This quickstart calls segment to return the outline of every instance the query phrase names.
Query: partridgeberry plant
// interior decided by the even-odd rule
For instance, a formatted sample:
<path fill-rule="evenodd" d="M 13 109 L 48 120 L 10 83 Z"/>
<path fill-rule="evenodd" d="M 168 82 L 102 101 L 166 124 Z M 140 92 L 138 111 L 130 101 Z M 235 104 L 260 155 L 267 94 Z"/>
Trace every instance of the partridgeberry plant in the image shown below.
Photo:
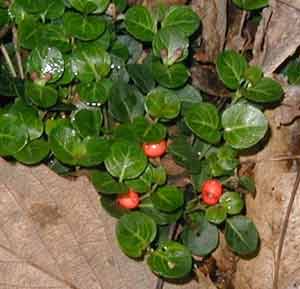
<path fill-rule="evenodd" d="M 145 258 L 152 271 L 161 277 L 171 279 L 184 277 L 192 272 L 195 257 L 208 257 L 218 246 L 220 233 L 224 235 L 230 249 L 240 256 L 253 255 L 258 249 L 259 237 L 255 225 L 245 214 L 244 193 L 254 190 L 253 180 L 246 176 L 239 176 L 239 154 L 250 148 L 261 145 L 268 132 L 268 121 L 262 111 L 264 104 L 279 102 L 284 91 L 276 81 L 264 76 L 259 67 L 249 65 L 245 57 L 235 51 L 227 50 L 220 54 L 216 63 L 218 75 L 228 89 L 232 91 L 232 96 L 223 106 L 217 106 L 191 84 L 189 67 L 192 61 L 190 39 L 199 30 L 200 18 L 187 6 L 158 7 L 151 10 L 143 6 L 127 7 L 125 1 L 91 0 L 16 0 L 11 2 L 0 0 L 0 23 L 12 25 L 14 30 L 15 47 L 8 43 L 2 45 L 7 65 L 1 65 L 1 79 L 6 79 L 7 87 L 0 92 L 6 97 L 0 113 L 0 155 L 31 166 L 43 162 L 60 174 L 67 174 L 81 168 L 89 169 L 91 180 L 101 197 L 101 204 L 113 217 L 120 218 L 116 227 L 116 237 L 122 251 L 131 258 Z M 175 186 L 159 159 L 169 156 L 187 172 L 192 188 L 188 190 Z M 13 79 L 7 74 L 17 75 L 15 66 L 22 72 L 22 64 L 14 65 L 11 55 L 21 49 L 25 72 L 25 80 Z M 176 224 L 175 238 L 168 239 L 166 232 Z M 243 6 L 248 1 L 234 1 Z M 266 1 L 260 1 L 259 5 L 266 5 Z"/>

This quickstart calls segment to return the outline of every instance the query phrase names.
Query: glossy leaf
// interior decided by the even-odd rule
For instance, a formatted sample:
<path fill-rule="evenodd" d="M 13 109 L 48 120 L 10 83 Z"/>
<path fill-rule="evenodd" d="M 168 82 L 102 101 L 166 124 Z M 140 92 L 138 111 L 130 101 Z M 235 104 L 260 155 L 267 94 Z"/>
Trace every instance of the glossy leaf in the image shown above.
<path fill-rule="evenodd" d="M 159 188 L 151 194 L 151 200 L 156 208 L 164 212 L 172 212 L 178 209 L 184 205 L 184 194 L 181 190 L 174 186 L 166 186 Z"/>
<path fill-rule="evenodd" d="M 247 67 L 247 62 L 244 56 L 243 56 L 232 50 L 228 50 L 223 52 L 218 56 L 216 64 L 217 66 L 217 71 L 220 78 L 227 87 L 231 89 L 236 89 L 240 87 L 243 77 L 244 74 Z"/>
<path fill-rule="evenodd" d="M 171 27 L 178 31 L 180 31 L 183 33 L 187 36 L 189 36 L 193 34 L 198 28 L 200 24 L 200 20 L 198 16 L 190 7 L 186 6 L 173 6 L 171 7 L 170 7 L 165 16 L 161 24 L 163 28 L 167 28 Z"/>
<path fill-rule="evenodd" d="M 146 249 L 154 239 L 157 232 L 157 228 L 155 223 L 153 219 L 146 215 L 142 213 L 138 212 L 133 212 L 123 216 L 119 221 L 116 228 L 116 234 L 118 242 L 123 252 L 127 255 L 133 258 L 141 257 Z"/>
<path fill-rule="evenodd" d="M 296 60 L 288 63 L 286 71 L 287 77 L 288 75 L 288 80 L 290 84 L 299 85 L 300 83 L 300 61 Z"/>
<path fill-rule="evenodd" d="M 236 253 L 242 255 L 248 255 L 253 253 L 257 250 L 259 241 L 258 233 L 255 226 L 252 221 L 248 218 L 244 216 L 234 216 L 226 220 L 225 233 L 225 238 L 230 248 Z"/>
<path fill-rule="evenodd" d="M 107 91 L 106 87 L 106 83 L 105 79 L 101 81 L 81 83 L 77 86 L 77 90 L 79 94 L 81 101 L 91 105 L 95 104 L 97 105 L 105 103 L 109 97 L 109 91 Z"/>
<path fill-rule="evenodd" d="M 251 86 L 246 89 L 242 91 L 243 96 L 244 96 L 249 100 L 260 103 L 267 103 L 276 102 L 280 101 L 282 97 L 284 92 L 279 83 L 270 78 L 262 78 L 262 79 L 258 81 L 255 85 Z"/>
<path fill-rule="evenodd" d="M 245 70 L 244 75 L 245 79 L 251 82 L 252 85 L 254 85 L 263 78 L 263 73 L 262 69 L 258 66 L 250 66 Z"/>
<path fill-rule="evenodd" d="M 47 10 L 47 1 L 43 0 L 16 0 L 16 3 L 22 7 L 26 12 L 32 14 L 41 13 Z"/>
<path fill-rule="evenodd" d="M 241 197 L 241 195 L 237 192 L 225 192 L 227 193 L 223 194 L 220 200 L 220 204 L 224 207 L 226 208 L 228 214 L 233 215 L 239 214 L 242 210 L 244 207 L 244 201 Z"/>
<path fill-rule="evenodd" d="M 28 141 L 28 132 L 25 126 L 21 123 L 19 118 L 13 114 L 5 113 L 0 115 L 0 156 L 6 156 L 13 155 L 24 148 Z"/>
<path fill-rule="evenodd" d="M 83 13 L 92 13 L 90 12 L 96 13 L 100 13 L 104 12 L 107 7 L 109 3 L 109 1 L 107 0 L 69 0 L 70 4 L 77 10 Z"/>
<path fill-rule="evenodd" d="M 81 137 L 94 136 L 99 136 L 103 120 L 103 117 L 101 111 L 97 109 L 80 109 L 82 110 L 77 110 L 72 117 L 72 123 L 73 127 L 77 130 Z"/>
<path fill-rule="evenodd" d="M 149 164 L 148 166 L 145 170 L 142 175 L 140 175 L 137 179 L 127 180 L 125 183 L 129 188 L 136 192 L 141 193 L 145 193 L 150 191 L 151 190 L 152 178 L 152 170 Z"/>
<path fill-rule="evenodd" d="M 40 13 L 46 18 L 52 20 L 59 18 L 64 14 L 65 8 L 64 1 L 62 0 L 46 0 L 48 1 L 43 1 L 47 3 L 46 4 L 45 10 Z M 38 5 L 36 2 L 35 6 Z M 35 2 L 34 0 L 33 2 Z"/>
<path fill-rule="evenodd" d="M 27 61 L 27 72 L 31 73 L 37 73 L 39 78 L 44 80 L 46 78 L 48 83 L 55 82 L 61 77 L 64 71 L 64 59 L 62 54 L 57 48 L 53 47 L 40 47 L 34 49 L 31 53 Z"/>
<path fill-rule="evenodd" d="M 162 86 L 168 88 L 178 88 L 184 85 L 187 81 L 190 75 L 188 70 L 184 64 L 180 63 L 175 64 L 169 67 L 165 65 L 158 61 L 157 61 L 153 63 L 152 68 L 153 75 L 156 81 Z"/>
<path fill-rule="evenodd" d="M 38 46 L 40 45 L 43 35 L 43 31 L 42 33 L 43 26 L 33 17 L 26 16 L 22 22 L 20 23 L 18 31 L 19 32 L 20 44 L 23 48 L 29 49 L 33 49 Z"/>
<path fill-rule="evenodd" d="M 128 179 L 132 179 L 138 177 L 145 169 L 147 165 L 147 159 L 142 150 L 138 145 L 139 144 L 123 141 L 121 142 L 117 142 L 112 145 L 110 154 L 105 161 L 105 166 L 108 171 L 112 176 L 117 177 L 121 180 Z"/>
<path fill-rule="evenodd" d="M 216 224 L 220 224 L 226 219 L 227 213 L 227 209 L 224 207 L 220 205 L 216 205 L 207 208 L 205 214 L 206 219 L 210 222 Z"/>
<path fill-rule="evenodd" d="M 154 167 L 152 168 L 153 182 L 154 183 L 158 185 L 164 185 L 166 183 L 167 177 L 166 169 L 162 166 L 157 166 L 159 167 Z"/>
<path fill-rule="evenodd" d="M 47 142 L 43 139 L 37 139 L 30 142 L 21 150 L 15 154 L 14 155 L 17 161 L 27 165 L 32 165 L 40 163 L 43 160 L 48 156 L 50 150 L 48 142 Z"/>
<path fill-rule="evenodd" d="M 190 251 L 184 246 L 177 242 L 173 241 L 166 241 L 159 246 L 149 257 L 147 261 L 152 271 L 157 274 L 165 278 L 171 278 L 169 279 L 177 278 L 181 278 L 187 275 L 191 271 L 192 267 L 192 257 Z"/>
<path fill-rule="evenodd" d="M 129 9 L 126 14 L 125 19 L 125 24 L 127 31 L 139 40 L 144 41 L 152 41 L 153 37 L 157 30 L 155 21 L 151 14 L 147 8 L 143 6 L 134 6 Z"/>
<path fill-rule="evenodd" d="M 222 125 L 224 128 L 224 137 L 228 144 L 237 149 L 245 149 L 253 146 L 259 142 L 265 135 L 267 131 L 268 127 L 268 123 L 266 118 L 260 110 L 253 106 L 246 104 L 239 103 L 232 106 L 225 110 L 222 116 Z"/>
<path fill-rule="evenodd" d="M 219 142 L 221 137 L 220 129 L 220 119 L 219 114 L 216 107 L 212 104 L 208 103 L 199 103 L 201 104 L 196 104 L 189 109 L 185 116 L 185 122 L 188 127 L 199 137 L 204 140 L 210 143 L 215 144 Z"/>
<path fill-rule="evenodd" d="M 200 93 L 196 88 L 189 84 L 188 84 L 183 87 L 183 88 L 176 90 L 176 93 L 178 97 L 182 104 L 182 113 L 185 114 L 191 106 L 192 107 L 195 103 L 199 103 L 202 102 L 203 99 L 201 94 Z"/>
<path fill-rule="evenodd" d="M 239 7 L 239 8 L 247 10 L 254 10 L 262 8 L 268 5 L 269 1 L 270 0 L 233 0 L 233 3 Z"/>

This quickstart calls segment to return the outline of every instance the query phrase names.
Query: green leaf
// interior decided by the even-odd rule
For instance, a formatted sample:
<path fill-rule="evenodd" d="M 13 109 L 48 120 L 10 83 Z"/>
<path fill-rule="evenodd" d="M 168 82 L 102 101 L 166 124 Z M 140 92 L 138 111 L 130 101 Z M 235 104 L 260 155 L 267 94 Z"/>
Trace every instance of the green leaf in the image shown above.
<path fill-rule="evenodd" d="M 44 12 L 47 8 L 47 1 L 43 0 L 15 0 L 16 4 L 20 5 L 27 13 L 34 14 L 40 13 Z"/>
<path fill-rule="evenodd" d="M 182 111 L 184 115 L 188 110 L 191 107 L 196 103 L 199 103 L 203 101 L 202 96 L 198 90 L 196 88 L 189 84 L 188 84 L 183 87 L 183 88 L 176 90 L 176 93 L 178 97 L 182 104 Z"/>
<path fill-rule="evenodd" d="M 187 275 L 191 272 L 192 268 L 192 257 L 190 251 L 184 246 L 177 242 L 173 241 L 166 241 L 159 246 L 149 257 L 147 261 L 152 271 L 157 274 L 165 278 L 171 278 L 169 279 L 177 278 L 181 278 Z"/>
<path fill-rule="evenodd" d="M 53 47 L 47 47 L 43 47 L 35 48 L 31 53 L 28 59 L 26 64 L 27 68 L 27 72 L 31 73 L 37 73 L 39 79 L 45 80 L 50 83 L 56 82 L 63 74 L 64 70 L 64 59 L 62 54 L 57 48 Z"/>
<path fill-rule="evenodd" d="M 241 197 L 241 195 L 237 192 L 225 192 L 227 193 L 223 194 L 220 200 L 220 204 L 225 208 L 226 208 L 228 214 L 233 215 L 239 214 L 242 210 L 244 207 L 244 201 Z"/>
<path fill-rule="evenodd" d="M 64 0 L 48 0 L 43 2 L 46 2 L 47 6 L 46 6 L 44 11 L 42 11 L 43 17 L 45 17 L 48 19 L 53 20 L 61 17 L 64 13 L 65 9 Z M 35 5 L 37 5 L 36 3 Z"/>
<path fill-rule="evenodd" d="M 284 92 L 279 83 L 270 78 L 262 78 L 262 79 L 258 81 L 255 85 L 251 86 L 250 86 L 246 89 L 242 90 L 242 94 L 249 100 L 260 103 L 265 103 L 276 102 L 280 101 L 282 97 Z"/>
<path fill-rule="evenodd" d="M 254 85 L 259 81 L 261 80 L 263 76 L 263 72 L 261 68 L 258 66 L 248 66 L 244 73 L 244 78 L 249 81 L 250 81 L 252 85 Z"/>
<path fill-rule="evenodd" d="M 225 220 L 227 215 L 227 211 L 226 208 L 220 205 L 214 205 L 216 206 L 211 206 L 206 209 L 205 216 L 208 221 L 213 223 L 216 224 L 220 224 Z"/>
<path fill-rule="evenodd" d="M 125 18 L 125 24 L 127 31 L 139 40 L 147 42 L 152 40 L 157 30 L 156 24 L 151 14 L 147 8 L 143 6 L 139 6 L 137 5 L 135 6 L 130 8 L 127 12 Z"/>
<path fill-rule="evenodd" d="M 110 176 L 107 172 L 103 172 L 98 170 L 93 170 L 91 174 L 91 180 L 96 190 L 102 194 L 107 195 L 121 194 L 127 192 L 128 188 L 125 184 L 117 182 L 115 179 Z"/>
<path fill-rule="evenodd" d="M 86 41 L 95 39 L 99 37 L 100 35 L 104 33 L 105 29 L 105 21 L 97 16 L 88 16 L 73 12 L 69 12 L 64 15 L 64 23 L 67 34 L 81 40 Z"/>
<path fill-rule="evenodd" d="M 90 13 L 101 13 L 105 11 L 109 3 L 109 0 L 69 0 L 70 4 L 77 10 L 85 14 Z"/>
<path fill-rule="evenodd" d="M 152 178 L 152 169 L 150 165 L 148 165 L 148 166 L 142 175 L 141 175 L 136 179 L 131 180 L 127 180 L 125 183 L 129 188 L 136 192 L 141 193 L 145 193 L 150 191 L 151 190 Z"/>
<path fill-rule="evenodd" d="M 182 215 L 183 211 L 184 210 L 180 209 L 170 213 L 163 212 L 157 209 L 154 205 L 150 198 L 145 198 L 139 206 L 139 209 L 144 213 L 149 216 L 159 225 L 165 225 L 174 223 L 178 220 L 179 220 Z"/>
<path fill-rule="evenodd" d="M 44 42 L 41 42 L 43 35 L 43 26 L 33 17 L 26 16 L 23 21 L 19 24 L 18 29 L 20 41 L 20 45 L 24 48 L 29 49 L 33 49 L 38 46 Z"/>
<path fill-rule="evenodd" d="M 212 174 L 210 168 L 209 169 L 209 164 L 207 160 L 202 160 L 201 163 L 201 170 L 199 174 L 193 174 L 192 177 L 194 189 L 195 191 L 199 191 L 203 184 L 203 182 L 207 180 L 208 179 L 212 178 Z"/>
<path fill-rule="evenodd" d="M 234 148 L 239 149 L 244 149 L 249 148 L 253 146 L 259 142 L 265 135 L 268 129 L 268 122 L 266 118 L 262 112 L 254 106 L 247 104 L 238 103 L 232 106 L 225 110 L 222 116 L 222 125 L 224 128 L 224 137 L 228 144 Z"/>
<path fill-rule="evenodd" d="M 126 69 L 126 65 L 123 59 L 115 55 L 111 54 L 111 71 L 110 78 L 111 80 L 116 82 L 121 81 L 128 83 L 130 78 L 128 73 Z"/>
<path fill-rule="evenodd" d="M 121 122 L 128 122 L 128 121 L 132 122 L 135 117 L 140 116 L 144 114 L 143 101 L 143 96 L 138 93 L 133 87 L 124 82 L 120 81 L 115 81 L 111 90 L 110 101 L 109 99 L 110 106 L 110 110 L 112 114 L 115 119 Z"/>
<path fill-rule="evenodd" d="M 2 27 L 9 23 L 10 19 L 9 17 L 8 10 L 6 9 L 1 9 L 0 7 L 0 27 Z"/>
<path fill-rule="evenodd" d="M 79 80 L 83 82 L 90 82 L 94 80 L 100 80 L 109 74 L 110 70 L 111 60 L 109 54 L 100 47 L 90 46 L 85 47 L 76 49 L 73 54 L 72 61 L 72 65 L 73 71 Z"/>
<path fill-rule="evenodd" d="M 17 161 L 27 165 L 32 165 L 40 163 L 42 160 L 46 158 L 50 151 L 48 142 L 47 142 L 43 139 L 37 139 L 30 142 L 20 151 L 15 154 L 14 155 Z"/>
<path fill-rule="evenodd" d="M 256 188 L 255 183 L 253 179 L 254 178 L 252 178 L 248 176 L 242 176 L 239 178 L 239 182 L 240 186 L 247 190 L 251 193 L 255 193 L 256 192 Z"/>
<path fill-rule="evenodd" d="M 13 155 L 24 148 L 27 143 L 28 139 L 28 135 L 27 128 L 21 123 L 19 118 L 15 115 L 7 113 L 3 113 L 5 114 L 0 114 L 0 156 L 8 156 Z"/>
<path fill-rule="evenodd" d="M 129 210 L 124 208 L 118 205 L 118 204 L 116 201 L 116 199 L 117 195 L 101 195 L 101 199 L 100 200 L 102 208 L 111 216 L 118 219 L 124 215 L 129 213 L 131 211 Z"/>
<path fill-rule="evenodd" d="M 26 103 L 20 99 L 16 99 L 15 103 L 14 104 L 10 109 L 11 113 L 17 114 L 21 122 L 26 126 L 30 140 L 33 140 L 39 138 L 43 133 L 44 129 L 44 125 L 41 119 L 38 114 L 38 111 L 33 108 L 33 107 L 26 105 Z"/>
<path fill-rule="evenodd" d="M 262 8 L 268 5 L 269 1 L 267 0 L 233 0 L 233 3 L 239 7 L 239 8 L 247 10 L 254 10 Z"/>
<path fill-rule="evenodd" d="M 66 85 L 71 83 L 69 82 L 72 82 L 75 76 L 73 73 L 72 66 L 72 61 L 70 56 L 68 55 L 66 56 L 64 56 L 64 60 L 65 66 L 64 72 L 61 78 L 58 80 L 57 85 Z"/>
<path fill-rule="evenodd" d="M 207 103 L 201 103 L 193 105 L 186 114 L 184 119 L 186 124 L 192 131 L 194 133 L 199 137 L 204 140 L 210 143 L 215 144 L 219 142 L 221 138 L 220 127 L 220 117 L 217 108 L 213 104 Z"/>
<path fill-rule="evenodd" d="M 132 212 L 132 213 L 122 216 L 118 223 L 116 227 L 116 234 L 119 245 L 123 252 L 130 257 L 134 258 L 141 257 L 147 248 L 154 239 L 157 232 L 157 228 L 155 223 L 153 219 L 146 215 L 142 213 L 138 212 Z"/>
<path fill-rule="evenodd" d="M 178 209 L 184 205 L 184 194 L 181 190 L 174 186 L 166 186 L 159 188 L 151 194 L 151 199 L 154 205 L 157 209 L 162 211 L 165 212 L 172 212 Z"/>
<path fill-rule="evenodd" d="M 141 56 L 143 52 L 143 45 L 135 39 L 129 35 L 120 35 L 117 39 L 127 47 L 129 51 L 130 57 L 128 61 L 128 64 L 135 64 Z"/>
<path fill-rule="evenodd" d="M 105 79 L 101 81 L 83 83 L 79 83 L 77 87 L 76 87 L 80 97 L 81 101 L 91 105 L 94 104 L 98 105 L 101 104 L 105 103 L 108 99 L 109 97 L 110 91 L 111 90 L 107 91 L 106 87 L 110 81 Z"/>
<path fill-rule="evenodd" d="M 288 81 L 290 84 L 299 85 L 300 83 L 300 62 L 299 60 L 295 60 L 290 62 L 289 62 L 287 66 L 286 73 L 288 77 Z"/>
<path fill-rule="evenodd" d="M 129 51 L 126 45 L 125 45 L 121 42 L 117 40 L 112 44 L 112 46 L 110 52 L 115 55 L 121 58 L 126 62 L 128 60 L 129 56 Z"/>
<path fill-rule="evenodd" d="M 227 87 L 234 90 L 239 88 L 241 84 L 244 74 L 248 64 L 244 56 L 243 56 L 236 52 L 232 50 L 228 50 L 223 52 L 218 56 L 216 64 L 217 66 L 217 71 L 220 78 Z"/>
<path fill-rule="evenodd" d="M 152 75 L 150 66 L 146 64 L 128 64 L 127 67 L 128 72 L 132 80 L 136 86 L 140 89 L 142 93 L 146 94 L 147 93 L 151 90 L 155 88 L 155 81 Z"/>
<path fill-rule="evenodd" d="M 258 233 L 255 226 L 252 221 L 248 218 L 244 216 L 234 216 L 226 220 L 225 233 L 225 238 L 230 248 L 236 253 L 240 255 L 248 255 L 254 253 L 258 249 L 259 238 Z"/>
<path fill-rule="evenodd" d="M 75 112 L 72 117 L 72 123 L 73 127 L 77 130 L 81 137 L 94 136 L 99 136 L 103 120 L 102 112 L 98 109 L 80 109 Z"/>
<path fill-rule="evenodd" d="M 121 180 L 137 178 L 145 169 L 147 165 L 147 159 L 142 150 L 138 144 L 125 141 L 117 142 L 112 145 L 111 149 L 111 153 L 105 161 L 105 166 L 108 171 L 112 176 L 117 177 Z"/>
<path fill-rule="evenodd" d="M 167 28 L 171 27 L 174 29 L 183 33 L 188 37 L 194 33 L 198 28 L 200 24 L 200 20 L 198 16 L 190 7 L 186 6 L 173 6 L 171 7 L 170 7 L 165 16 L 161 24 L 163 28 Z"/>
<path fill-rule="evenodd" d="M 208 222 L 204 216 L 202 212 L 198 213 L 192 213 L 197 215 L 197 222 L 185 227 L 181 235 L 181 239 L 184 245 L 187 246 L 193 255 L 201 256 L 205 256 L 209 254 L 214 251 L 217 247 L 219 243 L 219 235 L 218 228 L 214 225 Z"/>
<path fill-rule="evenodd" d="M 157 166 L 159 167 L 152 167 L 153 183 L 157 184 L 158 185 L 164 185 L 166 183 L 167 177 L 166 169 L 162 166 Z"/>
<path fill-rule="evenodd" d="M 173 27 L 167 27 L 169 28 L 164 28 L 160 30 L 155 36 L 153 40 L 153 52 L 155 56 L 162 58 L 164 64 L 169 66 L 177 62 L 181 62 L 187 57 L 188 53 L 189 42 L 183 33 L 177 29 Z"/>
<path fill-rule="evenodd" d="M 24 93 L 24 81 L 19 79 L 13 78 L 10 74 L 6 67 L 4 65 L 0 65 L 0 95 L 8 97 L 19 96 L 23 97 Z"/>
<path fill-rule="evenodd" d="M 146 110 L 152 117 L 157 118 L 172 119 L 179 115 L 180 109 L 180 102 L 178 99 L 176 94 L 172 91 L 164 88 L 159 87 L 153 90 L 147 95 L 145 105 Z"/>
<path fill-rule="evenodd" d="M 153 75 L 156 81 L 162 86 L 168 88 L 178 88 L 184 85 L 187 81 L 190 75 L 189 71 L 188 70 L 185 65 L 181 63 L 173 64 L 173 65 L 169 67 L 163 64 L 159 61 L 157 61 L 152 64 L 152 69 Z"/>
<path fill-rule="evenodd" d="M 34 83 L 30 81 L 26 81 L 25 86 L 25 96 L 31 100 L 34 104 L 42 108 L 48 108 L 55 105 L 56 104 L 58 99 L 58 95 L 57 90 L 50 86 L 42 86 Z"/>

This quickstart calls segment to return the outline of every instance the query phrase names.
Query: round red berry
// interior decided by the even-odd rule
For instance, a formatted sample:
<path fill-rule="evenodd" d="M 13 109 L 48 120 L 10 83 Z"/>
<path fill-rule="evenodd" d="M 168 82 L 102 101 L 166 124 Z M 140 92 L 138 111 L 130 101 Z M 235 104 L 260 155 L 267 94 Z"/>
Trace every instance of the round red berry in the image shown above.
<path fill-rule="evenodd" d="M 223 187 L 220 181 L 219 181 L 215 179 L 211 179 L 204 182 L 201 189 L 202 195 L 202 199 L 204 203 L 210 205 L 214 205 L 218 203 L 223 192 Z"/>
<path fill-rule="evenodd" d="M 143 148 L 145 155 L 151 158 L 160 157 L 165 154 L 165 153 L 167 149 L 167 142 L 164 140 L 163 140 L 158 143 L 145 143 L 143 144 Z"/>
<path fill-rule="evenodd" d="M 128 209 L 134 209 L 138 207 L 140 200 L 138 193 L 135 192 L 131 190 L 129 190 L 128 193 L 122 194 L 117 197 L 117 204 L 122 207 Z"/>

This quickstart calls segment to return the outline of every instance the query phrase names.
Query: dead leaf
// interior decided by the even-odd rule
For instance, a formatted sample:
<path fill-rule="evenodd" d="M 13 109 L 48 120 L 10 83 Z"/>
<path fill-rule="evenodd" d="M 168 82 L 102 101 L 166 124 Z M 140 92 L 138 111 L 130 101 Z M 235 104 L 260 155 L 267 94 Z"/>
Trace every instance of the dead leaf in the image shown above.
<path fill-rule="evenodd" d="M 274 1 L 270 1 L 270 7 L 265 9 L 263 14 L 263 18 L 257 32 L 253 53 L 254 55 L 253 63 L 255 64 L 262 65 L 266 74 L 270 74 L 274 72 L 288 57 L 292 56 L 300 45 L 300 10 L 293 7 L 293 6 L 298 7 L 299 0 L 281 1 Z"/>
<path fill-rule="evenodd" d="M 157 279 L 144 264 L 130 259 L 121 252 L 116 243 L 114 229 L 115 220 L 104 212 L 99 205 L 98 195 L 86 177 L 80 177 L 73 181 L 67 180 L 57 175 L 44 166 L 31 168 L 20 165 L 14 165 L 0 159 L 0 217 L 1 221 L 0 234 L 0 289 L 8 288 L 29 289 L 35 288 L 76 289 L 153 289 Z M 186 289 L 197 289 L 197 282 L 192 282 L 179 286 Z M 164 289 L 176 289 L 179 285 L 166 283 Z"/>

